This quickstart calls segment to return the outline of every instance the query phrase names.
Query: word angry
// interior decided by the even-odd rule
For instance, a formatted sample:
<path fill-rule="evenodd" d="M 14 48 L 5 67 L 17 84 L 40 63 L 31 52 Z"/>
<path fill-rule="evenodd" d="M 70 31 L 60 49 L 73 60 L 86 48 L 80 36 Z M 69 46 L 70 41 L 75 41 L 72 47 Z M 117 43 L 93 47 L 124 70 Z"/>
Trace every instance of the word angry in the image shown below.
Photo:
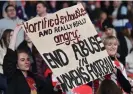
<path fill-rule="evenodd" d="M 67 45 L 69 45 L 72 40 L 74 42 L 72 43 L 77 43 L 79 41 L 80 35 L 78 35 L 78 30 L 75 30 L 75 31 L 63 33 L 64 34 L 60 34 L 54 37 L 54 40 L 57 46 L 65 43 Z"/>

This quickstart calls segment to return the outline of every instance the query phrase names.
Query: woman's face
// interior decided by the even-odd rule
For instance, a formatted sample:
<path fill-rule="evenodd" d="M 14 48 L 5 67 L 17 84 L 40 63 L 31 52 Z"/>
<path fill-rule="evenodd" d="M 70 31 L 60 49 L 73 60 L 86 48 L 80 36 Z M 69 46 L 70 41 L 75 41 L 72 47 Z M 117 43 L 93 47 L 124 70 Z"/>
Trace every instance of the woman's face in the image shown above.
<path fill-rule="evenodd" d="M 118 46 L 118 41 L 116 39 L 112 39 L 108 41 L 105 45 L 105 47 L 107 51 L 110 56 L 115 56 L 117 52 Z"/>
<path fill-rule="evenodd" d="M 31 63 L 30 65 L 30 59 L 28 54 L 23 52 L 18 54 L 18 59 L 17 68 L 23 71 L 28 71 L 30 68 Z"/>
<path fill-rule="evenodd" d="M 108 36 L 112 36 L 113 34 L 113 30 L 110 28 L 108 28 L 105 30 L 105 34 Z"/>

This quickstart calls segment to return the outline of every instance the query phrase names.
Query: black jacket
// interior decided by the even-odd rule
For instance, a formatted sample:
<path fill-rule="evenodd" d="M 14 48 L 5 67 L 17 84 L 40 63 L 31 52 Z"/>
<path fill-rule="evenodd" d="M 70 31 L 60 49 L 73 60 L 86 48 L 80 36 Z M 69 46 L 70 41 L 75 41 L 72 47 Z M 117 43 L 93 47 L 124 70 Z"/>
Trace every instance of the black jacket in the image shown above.
<path fill-rule="evenodd" d="M 117 76 L 116 74 L 117 78 L 117 79 L 121 87 L 126 93 L 130 94 L 131 90 L 131 88 L 132 88 L 130 83 L 129 82 L 123 75 L 119 69 L 117 69 Z"/>
<path fill-rule="evenodd" d="M 125 66 L 125 58 L 128 54 L 128 49 L 126 40 L 123 34 L 121 33 L 123 32 L 117 32 L 117 37 L 119 41 L 119 45 L 120 44 L 118 48 L 118 52 L 120 56 L 119 58 L 118 56 L 119 61 Z"/>
<path fill-rule="evenodd" d="M 8 85 L 7 93 L 5 94 L 30 94 L 31 91 L 29 86 L 24 76 L 20 70 L 16 69 L 17 58 L 16 57 L 16 53 L 10 49 L 9 50 L 8 48 L 7 53 L 4 58 L 3 68 L 4 72 L 4 73 L 7 77 L 7 81 Z M 49 83 L 44 82 L 40 80 L 36 77 L 32 73 L 28 72 L 28 76 L 34 79 L 35 83 L 36 83 L 37 93 L 38 94 L 55 94 Z"/>

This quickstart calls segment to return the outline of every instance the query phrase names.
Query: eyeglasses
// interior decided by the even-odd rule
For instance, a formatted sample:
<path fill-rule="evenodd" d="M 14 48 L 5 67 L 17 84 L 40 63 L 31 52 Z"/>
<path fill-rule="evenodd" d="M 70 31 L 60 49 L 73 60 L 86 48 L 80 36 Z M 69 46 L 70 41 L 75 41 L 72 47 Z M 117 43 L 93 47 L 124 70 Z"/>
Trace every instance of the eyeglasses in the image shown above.
<path fill-rule="evenodd" d="M 15 9 L 8 9 L 7 12 L 11 12 L 15 11 Z"/>

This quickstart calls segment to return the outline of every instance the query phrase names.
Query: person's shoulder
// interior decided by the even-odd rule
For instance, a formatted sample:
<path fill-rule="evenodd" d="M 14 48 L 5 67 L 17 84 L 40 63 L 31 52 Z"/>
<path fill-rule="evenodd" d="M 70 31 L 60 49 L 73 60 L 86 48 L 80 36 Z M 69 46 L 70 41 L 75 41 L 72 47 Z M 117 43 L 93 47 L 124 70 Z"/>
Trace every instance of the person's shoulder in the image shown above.
<path fill-rule="evenodd" d="M 10 19 L 6 17 L 0 20 L 0 23 L 2 23 L 1 26 L 5 26 L 3 27 L 7 26 L 7 23 L 11 24 L 12 20 L 11 22 L 11 19 Z M 9 26 L 10 26 L 10 25 L 9 24 Z"/>
<path fill-rule="evenodd" d="M 24 22 L 24 20 L 19 18 L 18 16 L 16 20 L 20 23 Z"/>
<path fill-rule="evenodd" d="M 6 21 L 6 18 L 2 18 L 1 20 L 0 18 L 0 22 Z"/>

